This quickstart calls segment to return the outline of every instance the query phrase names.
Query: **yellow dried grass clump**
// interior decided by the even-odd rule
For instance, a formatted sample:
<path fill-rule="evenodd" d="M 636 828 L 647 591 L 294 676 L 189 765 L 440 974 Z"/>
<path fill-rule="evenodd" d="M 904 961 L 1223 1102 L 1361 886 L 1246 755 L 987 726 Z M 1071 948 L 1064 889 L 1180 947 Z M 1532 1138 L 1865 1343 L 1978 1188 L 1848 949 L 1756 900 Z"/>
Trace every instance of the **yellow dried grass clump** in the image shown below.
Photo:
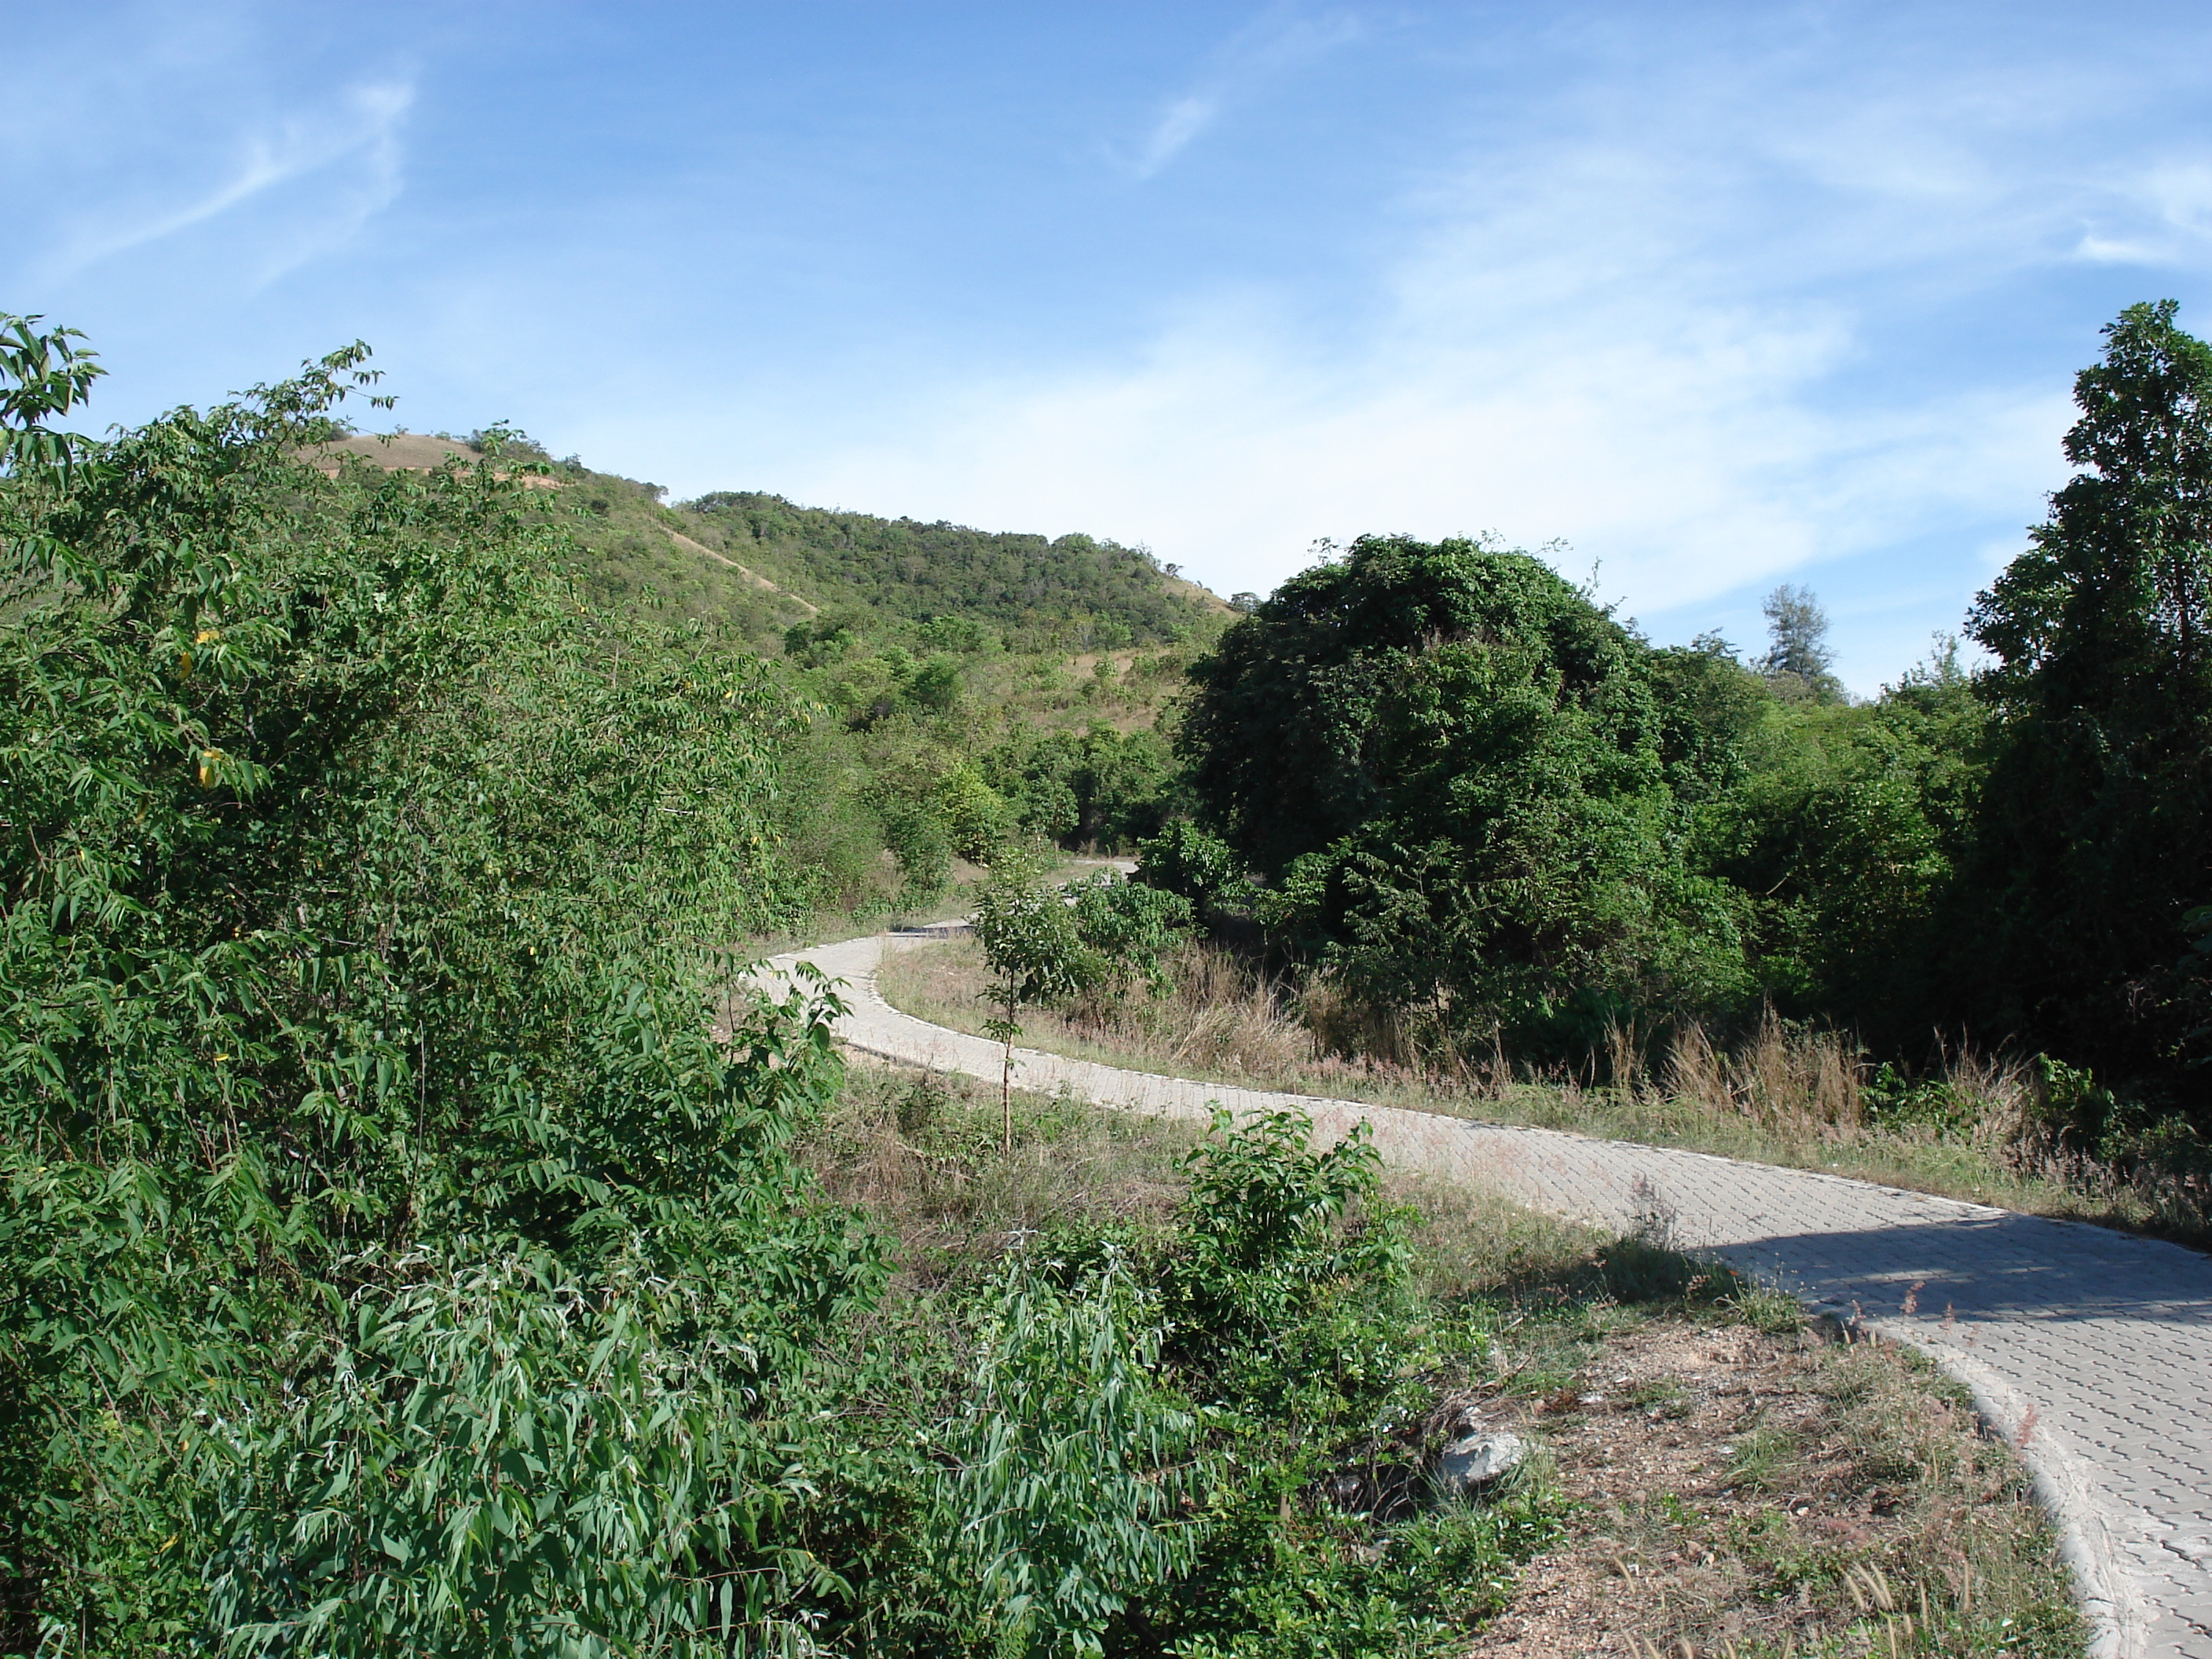
<path fill-rule="evenodd" d="M 1794 1030 L 1768 1008 L 1750 1039 L 1730 1051 L 1717 1048 L 1703 1026 L 1692 1023 L 1674 1033 L 1663 1071 L 1665 1093 L 1716 1115 L 1742 1116 L 1771 1131 L 1847 1139 L 1864 1126 L 1856 1048 L 1833 1031 Z"/>
<path fill-rule="evenodd" d="M 1064 1011 L 1026 1011 L 1024 1042 L 1087 1059 L 1209 1080 L 1510 1121 L 1810 1167 L 2031 1211 L 2106 1221 L 2196 1239 L 2212 1227 L 2211 1182 L 2108 1163 L 2072 1140 L 2049 1106 L 2044 1078 L 2032 1060 L 1948 1043 L 1911 1085 L 1934 1110 L 1886 1110 L 1869 1059 L 1846 1032 L 1794 1025 L 1768 1008 L 1740 1039 L 1723 1042 L 1705 1025 L 1620 1024 L 1581 1066 L 1539 1067 L 1511 1059 L 1492 1041 L 1482 1048 L 1440 1047 L 1432 1022 L 1417 1027 L 1348 995 L 1324 974 L 1272 975 L 1229 948 L 1194 942 L 1173 953 L 1166 994 L 1104 996 Z M 972 943 L 960 942 L 887 960 L 878 982 L 891 1003 L 924 1018 L 978 1030 L 986 970 Z"/>

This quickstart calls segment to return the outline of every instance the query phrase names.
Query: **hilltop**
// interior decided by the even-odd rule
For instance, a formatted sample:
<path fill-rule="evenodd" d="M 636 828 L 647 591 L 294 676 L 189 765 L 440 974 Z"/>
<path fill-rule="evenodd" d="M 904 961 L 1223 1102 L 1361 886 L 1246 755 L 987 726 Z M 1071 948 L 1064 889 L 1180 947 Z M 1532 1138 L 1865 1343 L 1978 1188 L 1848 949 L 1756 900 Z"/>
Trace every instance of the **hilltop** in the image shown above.
<path fill-rule="evenodd" d="M 768 491 L 723 490 L 669 504 L 660 486 L 590 469 L 576 458 L 556 461 L 527 437 L 508 436 L 501 452 L 542 463 L 578 552 L 577 577 L 587 591 L 611 605 L 653 602 L 696 617 L 773 654 L 793 624 L 838 624 L 875 641 L 927 644 L 927 625 L 951 617 L 976 624 L 1007 652 L 1105 650 L 1181 643 L 1207 634 L 1231 613 L 1218 596 L 1163 568 L 1147 550 L 1076 533 L 1057 538 L 804 506 Z M 380 465 L 422 471 L 456 459 L 469 465 L 484 454 L 483 438 L 402 433 L 356 435 L 331 447 Z"/>

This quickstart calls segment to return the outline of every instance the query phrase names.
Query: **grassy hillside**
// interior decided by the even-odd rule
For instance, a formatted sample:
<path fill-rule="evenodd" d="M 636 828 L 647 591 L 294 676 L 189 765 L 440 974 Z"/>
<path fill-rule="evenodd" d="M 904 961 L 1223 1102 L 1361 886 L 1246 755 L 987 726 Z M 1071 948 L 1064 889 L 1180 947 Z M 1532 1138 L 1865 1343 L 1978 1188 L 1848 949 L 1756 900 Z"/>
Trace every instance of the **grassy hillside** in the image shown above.
<path fill-rule="evenodd" d="M 1146 552 L 1076 533 L 1052 540 L 1037 534 L 981 532 L 958 526 L 799 507 L 775 495 L 719 491 L 684 505 L 684 515 L 697 521 L 700 539 L 837 607 L 920 623 L 939 617 L 966 617 L 1002 630 L 1010 646 L 1115 647 L 1168 642 L 1187 637 L 1212 609 L 1183 583 L 1171 581 Z"/>
<path fill-rule="evenodd" d="M 775 653 L 790 626 L 823 617 L 872 641 L 925 646 L 945 643 L 928 626 L 951 617 L 975 624 L 999 650 L 1076 652 L 1178 643 L 1205 634 L 1228 609 L 1214 594 L 1163 570 L 1147 552 L 1076 533 L 1060 538 L 804 507 L 766 492 L 720 492 L 669 506 L 658 486 L 591 470 L 576 459 L 555 462 L 526 439 L 509 440 L 510 450 L 550 465 L 548 504 L 574 536 L 581 555 L 576 573 L 587 590 L 611 605 L 654 602 Z M 404 434 L 356 436 L 334 447 L 387 467 L 430 469 L 453 457 L 470 463 L 483 453 L 474 440 Z M 977 642 L 972 629 L 951 631 L 954 644 Z"/>
<path fill-rule="evenodd" d="M 1179 799 L 1167 728 L 1188 668 L 1234 617 L 1217 596 L 1158 567 L 1146 553 L 1082 536 L 1047 538 L 804 507 L 770 494 L 720 493 L 670 507 L 657 486 L 551 459 L 528 440 L 507 439 L 505 451 L 538 467 L 532 505 L 565 534 L 574 580 L 611 617 L 700 623 L 705 634 L 684 650 L 740 648 L 768 658 L 799 720 L 777 738 L 780 775 L 806 784 L 775 792 L 774 831 L 807 885 L 812 919 L 801 931 L 932 909 L 946 902 L 969 860 L 1010 834 L 1075 848 L 1118 849 L 1155 830 Z M 478 442 L 442 435 L 355 436 L 331 447 L 390 470 L 430 471 L 454 459 L 472 466 L 487 453 Z"/>

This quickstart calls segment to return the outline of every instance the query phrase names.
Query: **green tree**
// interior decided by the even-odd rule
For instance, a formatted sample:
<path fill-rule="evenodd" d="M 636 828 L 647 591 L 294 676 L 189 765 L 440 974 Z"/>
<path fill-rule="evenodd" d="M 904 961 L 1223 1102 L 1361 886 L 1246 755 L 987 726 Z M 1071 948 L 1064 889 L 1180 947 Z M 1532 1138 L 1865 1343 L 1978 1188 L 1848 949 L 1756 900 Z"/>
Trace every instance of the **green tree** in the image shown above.
<path fill-rule="evenodd" d="M 726 1048 L 708 1017 L 728 969 L 715 945 L 790 914 L 768 826 L 772 733 L 787 717 L 755 664 L 593 613 L 555 573 L 556 550 L 522 478 L 485 465 L 419 475 L 306 464 L 338 430 L 331 410 L 371 378 L 355 348 L 237 400 L 90 441 L 45 426 L 82 392 L 82 362 L 10 331 L 0 353 L 13 426 L 0 528 L 15 582 L 0 633 L 0 874 L 9 896 L 0 946 L 0 1542 L 7 1626 L 88 1653 L 196 1651 L 247 1633 L 335 1653 L 477 1650 L 493 1619 L 525 1646 L 684 1647 L 764 1632 L 777 1601 L 725 1604 L 703 1586 L 781 1571 L 756 1411 L 837 1315 L 878 1281 L 872 1247 L 784 1155 L 789 1134 L 836 1081 L 823 1004 L 738 1009 Z M 515 1440 L 611 1394 L 660 1422 L 620 1468 L 606 1418 L 550 1455 Z M 530 1515 L 516 1531 L 518 1492 L 486 1484 L 537 1456 Z M 482 1524 L 462 1540 L 447 1524 L 480 1498 Z"/>
<path fill-rule="evenodd" d="M 1729 789 L 1698 806 L 1697 864 L 1726 878 L 1743 895 L 1761 988 L 1789 1015 L 1846 1021 L 1884 1046 L 1916 1051 L 1929 1039 L 1929 1014 L 1941 999 L 1930 978 L 1959 867 L 1972 847 L 1985 754 L 1986 714 L 1959 661 L 1956 641 L 1944 641 L 1932 659 L 1866 705 L 1820 704 L 1802 698 L 1765 699 L 1765 722 L 1740 745 L 1742 763 Z"/>
<path fill-rule="evenodd" d="M 1011 734 L 982 758 L 992 783 L 1013 803 L 1024 829 L 1066 843 L 1119 848 L 1154 832 L 1164 820 L 1176 793 L 1176 768 L 1169 746 L 1159 732 L 1144 728 L 1123 733 L 1104 720 L 1093 720 L 1085 732 Z"/>
<path fill-rule="evenodd" d="M 991 1001 L 1001 1012 L 986 1024 L 986 1034 L 1002 1042 L 1002 1145 L 1008 1156 L 1012 1151 L 1011 1072 L 1013 1047 L 1021 1034 L 1019 1014 L 1024 1007 L 1065 1002 L 1095 978 L 1099 965 L 1079 931 L 1075 914 L 1061 890 L 1047 884 L 1032 860 L 1008 851 L 992 869 L 992 878 L 979 896 L 973 927 L 992 974 Z"/>
<path fill-rule="evenodd" d="M 1744 977 L 1736 896 L 1686 863 L 1691 823 L 1668 787 L 1668 714 L 1647 646 L 1534 557 L 1468 542 L 1363 538 L 1338 561 L 1294 577 L 1194 667 L 1192 700 L 1178 740 L 1206 818 L 1234 850 L 1279 880 L 1265 907 L 1273 926 L 1320 950 L 1354 993 L 1431 1037 L 1485 1044 L 1500 1036 L 1553 1049 L 1584 1043 L 1632 1006 L 1708 1006 L 1741 994 Z"/>
<path fill-rule="evenodd" d="M 1106 1651 L 1100 1634 L 1134 1591 L 1174 1581 L 1193 1561 L 1202 1528 L 1177 1513 L 1200 1418 L 1163 1384 L 1160 1356 L 1166 1323 L 1157 1297 L 1135 1284 L 1118 1255 L 1109 1253 L 1101 1271 L 1062 1291 L 1017 1255 L 1002 1275 L 977 1344 L 977 1360 L 965 1413 L 945 1437 L 955 1466 L 942 1480 L 944 1512 L 961 1519 L 948 1566 L 948 1601 L 969 1604 L 1000 1626 L 998 1650 L 1095 1659 Z"/>
<path fill-rule="evenodd" d="M 1179 819 L 1164 825 L 1158 836 L 1139 842 L 1137 881 L 1182 898 L 1190 907 L 1194 915 L 1208 931 L 1218 932 L 1232 921 L 1248 920 L 1258 890 L 1237 854 L 1227 844 L 1186 820 Z"/>
<path fill-rule="evenodd" d="M 40 316 L 21 317 L 0 312 L 0 477 L 11 477 L 21 483 L 64 483 L 83 447 L 81 441 L 50 425 L 84 400 L 94 380 L 106 373 L 94 354 L 75 343 L 84 337 L 80 331 L 63 327 L 39 332 Z"/>
<path fill-rule="evenodd" d="M 937 803 L 947 828 L 953 849 L 962 857 L 978 863 L 988 863 L 1012 829 L 1008 805 L 993 790 L 973 764 L 963 760 L 952 765 L 938 787 Z"/>
<path fill-rule="evenodd" d="M 919 665 L 907 685 L 908 695 L 917 706 L 933 713 L 944 713 L 957 708 L 964 693 L 963 667 L 957 656 L 940 652 L 929 657 Z"/>
<path fill-rule="evenodd" d="M 1761 607 L 1769 624 L 1771 646 L 1759 665 L 1761 672 L 1781 695 L 1827 703 L 1843 702 L 1848 697 L 1840 681 L 1832 674 L 1833 652 L 1827 642 L 1830 621 L 1811 590 L 1787 584 L 1776 587 Z"/>
<path fill-rule="evenodd" d="M 1981 685 L 1996 721 L 2000 750 L 1989 779 L 1966 916 L 1976 948 L 1949 969 L 1962 1006 L 1986 1032 L 2017 1031 L 2076 1059 L 2146 1076 L 2201 1052 L 2173 999 L 2172 975 L 2187 954 L 2186 916 L 2212 887 L 2212 349 L 2178 328 L 2172 301 L 2131 307 L 2105 330 L 2105 355 L 2075 380 L 2079 418 L 2065 437 L 2065 455 L 2080 471 L 2052 499 L 2051 515 L 1973 610 L 1969 631 L 1996 659 Z"/>
<path fill-rule="evenodd" d="M 1114 871 L 1103 871 L 1089 880 L 1075 884 L 1068 891 L 1079 938 L 1091 954 L 1093 970 L 1085 989 L 1105 988 L 1119 992 L 1141 981 L 1157 995 L 1169 988 L 1164 956 L 1188 938 L 1193 917 L 1192 905 L 1181 895 L 1124 878 Z"/>

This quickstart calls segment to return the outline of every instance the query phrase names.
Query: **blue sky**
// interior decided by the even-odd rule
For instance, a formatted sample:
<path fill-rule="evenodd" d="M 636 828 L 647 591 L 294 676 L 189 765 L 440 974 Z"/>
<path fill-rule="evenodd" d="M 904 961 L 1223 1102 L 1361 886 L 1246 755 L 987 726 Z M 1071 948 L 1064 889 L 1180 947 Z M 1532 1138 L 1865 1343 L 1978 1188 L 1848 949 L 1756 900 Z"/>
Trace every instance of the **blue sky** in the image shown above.
<path fill-rule="evenodd" d="M 358 336 L 373 344 L 412 430 L 516 422 L 556 451 L 673 489 L 765 488 L 810 503 L 1142 543 L 1220 591 L 1272 588 L 1324 537 L 1490 532 L 1551 555 L 1668 641 L 1713 627 L 1755 645 L 1760 595 L 1782 580 L 1809 584 L 1830 607 L 1846 679 L 1868 692 L 1910 665 L 2013 552 L 2059 481 L 2070 379 L 2124 303 L 2170 295 L 2195 332 L 2212 332 L 2212 10 L 2200 5 L 1917 5 L 681 4 L 61 5 L 11 7 L 11 95 L 0 107 L 0 304 L 85 328 L 111 368 L 94 413 L 119 422 L 251 384 Z"/>

